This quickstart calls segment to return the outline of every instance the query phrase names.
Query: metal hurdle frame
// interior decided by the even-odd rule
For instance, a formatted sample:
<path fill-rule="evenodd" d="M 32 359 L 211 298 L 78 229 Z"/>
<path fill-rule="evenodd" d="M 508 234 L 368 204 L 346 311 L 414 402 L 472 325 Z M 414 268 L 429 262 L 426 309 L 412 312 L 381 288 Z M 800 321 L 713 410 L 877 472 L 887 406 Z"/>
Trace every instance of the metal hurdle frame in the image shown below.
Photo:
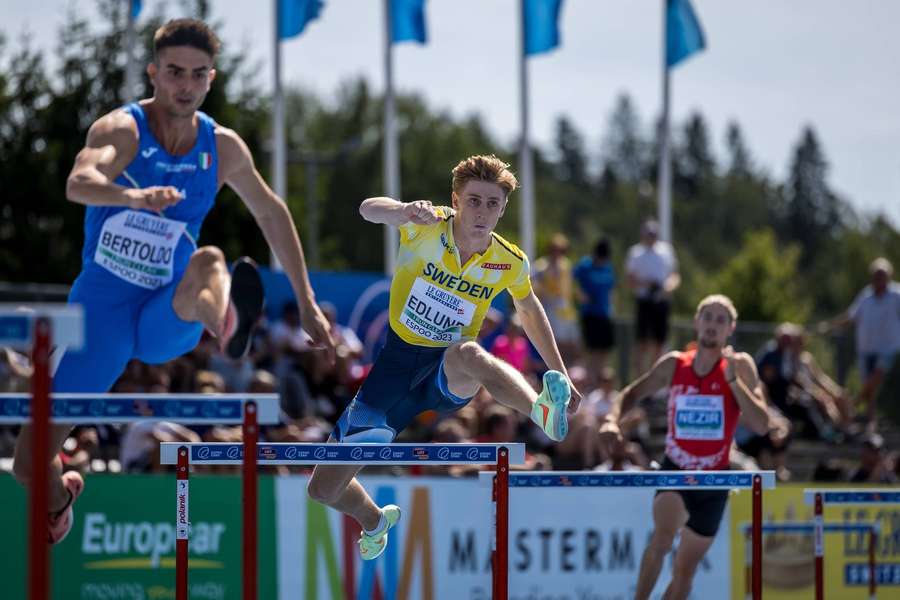
<path fill-rule="evenodd" d="M 493 598 L 507 600 L 508 570 L 505 551 L 508 535 L 508 488 L 509 464 L 525 464 L 525 445 L 520 443 L 498 444 L 464 444 L 402 443 L 384 444 L 362 443 L 257 443 L 256 432 L 245 429 L 244 443 L 191 443 L 163 442 L 160 448 L 160 463 L 177 465 L 176 534 L 176 600 L 187 600 L 188 568 L 188 543 L 190 525 L 189 504 L 189 473 L 191 464 L 214 465 L 242 465 L 244 495 L 242 499 L 243 524 L 245 539 L 243 551 L 243 600 L 256 600 L 258 596 L 257 579 L 257 465 L 300 465 L 337 464 L 362 466 L 383 464 L 402 465 L 443 464 L 491 465 L 495 467 L 494 473 L 488 473 L 495 478 L 493 501 L 493 540 L 503 540 L 503 559 L 499 558 L 501 543 L 495 543 L 492 576 Z M 252 412 L 252 405 L 248 404 L 247 410 Z M 252 427 L 252 418 L 246 421 Z"/>
<path fill-rule="evenodd" d="M 900 504 L 900 489 L 894 488 L 887 488 L 877 489 L 804 489 L 804 497 L 806 504 L 814 504 L 814 526 L 815 572 L 816 600 L 824 600 L 824 533 L 826 529 L 823 512 L 825 504 L 840 505 L 869 504 Z M 875 560 L 876 540 L 876 535 L 872 534 L 870 538 L 869 556 L 870 564 L 870 574 L 869 587 L 870 599 L 875 599 L 877 586 L 877 574 L 872 566 Z"/>
<path fill-rule="evenodd" d="M 751 586 L 753 600 L 762 600 L 762 495 L 764 489 L 774 489 L 776 485 L 775 471 L 643 471 L 621 472 L 550 471 L 545 472 L 518 472 L 509 474 L 507 485 L 503 485 L 499 475 L 494 480 L 495 490 L 501 487 L 508 492 L 509 487 L 553 487 L 576 488 L 581 487 L 616 488 L 653 488 L 659 490 L 717 490 L 752 489 L 752 520 L 751 533 L 752 555 Z M 501 532 L 498 502 L 498 520 L 496 546 L 496 556 L 502 570 L 508 573 L 508 497 L 504 502 L 503 527 Z M 481 473 L 481 479 L 485 480 L 491 474 Z M 500 598 L 507 599 L 505 592 Z"/>
<path fill-rule="evenodd" d="M 823 533 L 857 532 L 864 533 L 869 533 L 869 586 L 870 600 L 874 600 L 876 593 L 875 571 L 876 565 L 874 548 L 879 529 L 877 522 L 860 522 L 856 523 L 824 523 L 823 528 Z M 815 533 L 816 521 L 804 522 L 790 521 L 778 523 L 767 523 L 762 526 L 763 533 Z M 750 524 L 744 524 L 743 529 L 745 536 L 745 596 L 750 599 L 750 576 L 751 565 L 750 556 Z"/>
<path fill-rule="evenodd" d="M 52 304 L 29 305 L 25 308 L 14 304 L 0 304 L 0 344 L 22 348 L 30 346 L 33 369 L 31 388 L 34 409 L 31 421 L 33 426 L 33 455 L 35 464 L 49 464 L 49 434 L 51 377 L 50 372 L 50 358 L 53 343 L 77 349 L 83 345 L 83 313 L 81 307 L 76 305 Z M 48 600 L 50 591 L 48 534 L 49 488 L 47 477 L 34 477 L 29 490 L 29 522 L 30 540 L 29 545 L 28 592 L 30 600 Z"/>

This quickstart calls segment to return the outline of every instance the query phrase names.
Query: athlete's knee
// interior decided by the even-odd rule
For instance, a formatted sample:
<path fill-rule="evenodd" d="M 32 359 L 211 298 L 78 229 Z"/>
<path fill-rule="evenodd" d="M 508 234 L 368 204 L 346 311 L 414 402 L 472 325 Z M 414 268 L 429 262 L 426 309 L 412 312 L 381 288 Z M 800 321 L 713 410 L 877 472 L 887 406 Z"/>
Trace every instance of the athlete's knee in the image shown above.
<path fill-rule="evenodd" d="M 445 364 L 455 369 L 470 370 L 485 362 L 488 358 L 487 353 L 477 342 L 471 341 L 461 342 L 448 348 L 444 356 Z"/>
<path fill-rule="evenodd" d="M 653 532 L 647 546 L 648 550 L 655 553 L 665 554 L 670 551 L 674 542 L 676 532 L 670 529 L 657 527 Z"/>
<path fill-rule="evenodd" d="M 26 486 L 30 483 L 33 471 L 33 461 L 23 453 L 15 453 L 13 465 L 13 476 L 20 485 Z"/>
<path fill-rule="evenodd" d="M 198 248 L 192 255 L 189 263 L 197 268 L 203 269 L 225 268 L 226 264 L 226 260 L 223 252 L 218 247 L 209 245 Z"/>
<path fill-rule="evenodd" d="M 330 481 L 327 478 L 314 475 L 309 479 L 307 486 L 307 494 L 310 499 L 322 504 L 329 505 L 336 501 L 340 496 L 343 490 L 334 482 Z"/>

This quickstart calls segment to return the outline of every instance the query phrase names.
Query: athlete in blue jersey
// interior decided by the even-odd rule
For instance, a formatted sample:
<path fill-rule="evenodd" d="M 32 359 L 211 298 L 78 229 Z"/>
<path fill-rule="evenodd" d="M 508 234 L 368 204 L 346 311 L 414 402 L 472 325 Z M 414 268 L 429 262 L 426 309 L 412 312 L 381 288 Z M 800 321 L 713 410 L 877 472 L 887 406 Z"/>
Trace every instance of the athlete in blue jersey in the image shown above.
<path fill-rule="evenodd" d="M 287 207 L 263 181 L 242 138 L 198 111 L 215 77 L 214 61 L 220 45 L 214 33 L 201 21 L 185 19 L 168 22 L 154 36 L 154 58 L 146 70 L 155 92 L 152 98 L 113 111 L 94 122 L 66 183 L 66 197 L 86 206 L 83 268 L 72 288 L 69 301 L 83 305 L 85 316 L 85 349 L 79 352 L 56 351 L 59 364 L 54 377 L 55 392 L 107 392 L 133 357 L 149 363 L 165 362 L 193 349 L 205 328 L 217 336 L 226 355 L 239 358 L 246 352 L 251 331 L 262 310 L 262 284 L 251 260 L 239 261 L 230 275 L 222 251 L 212 246 L 196 247 L 201 225 L 222 185 L 229 185 L 247 205 L 288 275 L 300 306 L 304 330 L 333 358 L 334 348 L 327 321 L 315 302 L 297 232 Z M 50 474 L 50 543 L 59 543 L 73 526 L 72 504 L 85 484 L 77 473 L 62 474 L 58 453 L 71 428 L 53 426 Z M 14 472 L 21 484 L 27 485 L 36 466 L 31 463 L 31 430 L 24 426 L 17 442 Z"/>

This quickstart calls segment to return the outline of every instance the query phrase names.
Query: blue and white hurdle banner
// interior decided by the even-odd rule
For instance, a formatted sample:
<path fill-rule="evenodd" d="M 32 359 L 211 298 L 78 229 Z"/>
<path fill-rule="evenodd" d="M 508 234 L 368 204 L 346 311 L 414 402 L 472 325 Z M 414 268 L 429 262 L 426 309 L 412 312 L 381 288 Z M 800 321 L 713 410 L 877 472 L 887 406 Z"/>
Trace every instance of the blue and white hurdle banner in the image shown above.
<path fill-rule="evenodd" d="M 385 444 L 363 443 L 259 443 L 257 448 L 257 459 L 259 465 L 305 465 L 330 464 L 363 465 L 387 464 L 400 465 L 445 464 L 495 465 L 498 461 L 500 448 L 506 447 L 509 452 L 509 464 L 525 464 L 525 445 L 520 443 L 498 444 L 457 444 L 403 443 Z M 242 443 L 189 443 L 163 442 L 160 451 L 160 463 L 170 465 L 177 464 L 178 447 L 188 447 L 190 464 L 223 465 L 242 465 L 244 447 Z"/>
<path fill-rule="evenodd" d="M 257 420 L 259 424 L 270 425 L 280 423 L 280 409 L 279 396 L 274 394 L 104 394 L 59 393 L 51 395 L 51 420 L 56 423 L 83 424 L 120 424 L 144 421 L 167 421 L 185 424 L 240 424 L 243 420 L 243 406 L 251 401 L 257 403 Z M 2 393 L 0 397 L 0 424 L 27 424 L 31 418 L 31 396 L 26 394 L 16 394 Z"/>
<path fill-rule="evenodd" d="M 811 521 L 807 522 L 792 522 L 766 523 L 761 526 L 763 533 L 805 533 L 810 534 L 814 533 L 815 527 L 815 522 Z M 823 524 L 823 530 L 827 533 L 855 532 L 860 533 L 869 533 L 873 532 L 877 534 L 879 531 L 879 526 L 877 522 L 857 522 L 855 523 L 827 523 Z M 745 523 L 740 526 L 744 533 L 750 532 L 753 524 Z"/>
<path fill-rule="evenodd" d="M 72 349 L 80 349 L 84 343 L 83 322 L 83 310 L 80 305 L 60 304 L 22 304 L 0 303 L 0 346 L 9 346 L 21 349 L 31 347 L 35 323 L 38 318 L 48 318 L 51 326 L 52 344 L 65 347 Z"/>
<path fill-rule="evenodd" d="M 762 489 L 775 489 L 776 480 L 774 471 L 624 471 L 602 472 L 574 471 L 549 471 L 547 472 L 510 472 L 509 477 L 509 487 L 602 487 L 649 488 L 679 490 L 694 489 L 719 490 L 752 489 L 754 476 L 760 475 Z M 491 481 L 492 473 L 480 473 L 481 482 L 486 485 Z"/>
<path fill-rule="evenodd" d="M 882 489 L 804 489 L 804 497 L 806 504 L 814 504 L 816 494 L 821 494 L 823 504 L 843 505 L 850 504 L 900 504 L 900 488 L 886 488 Z"/>

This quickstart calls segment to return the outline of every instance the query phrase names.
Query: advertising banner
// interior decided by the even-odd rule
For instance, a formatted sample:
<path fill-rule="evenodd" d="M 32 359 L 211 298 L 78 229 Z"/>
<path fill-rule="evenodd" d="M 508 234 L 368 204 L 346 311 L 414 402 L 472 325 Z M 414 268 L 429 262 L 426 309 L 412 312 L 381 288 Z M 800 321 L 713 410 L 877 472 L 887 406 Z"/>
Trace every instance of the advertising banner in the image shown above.
<path fill-rule="evenodd" d="M 763 595 L 768 600 L 783 600 L 814 597 L 814 538 L 812 533 L 766 533 L 763 537 Z M 900 505 L 874 505 L 824 506 L 824 523 L 857 523 L 877 521 L 880 527 L 876 547 L 877 598 L 900 598 Z M 824 539 L 824 570 L 826 597 L 843 599 L 868 598 L 869 567 L 868 562 L 868 533 L 849 532 L 845 533 L 826 533 Z M 764 512 L 767 522 L 794 521 L 813 521 L 813 507 L 805 503 L 802 491 L 810 485 L 782 484 L 777 489 L 766 491 L 764 497 Z M 732 599 L 744 599 L 744 575 L 745 553 L 743 535 L 738 533 L 740 527 L 750 519 L 735 516 L 749 514 L 750 496 L 745 494 L 734 499 L 732 505 L 731 563 L 732 567 Z"/>
<path fill-rule="evenodd" d="M 306 477 L 277 478 L 275 485 L 277 504 L 279 596 L 281 600 L 357 599 L 488 600 L 491 594 L 490 563 L 491 506 L 489 489 L 473 479 L 361 477 L 377 504 L 397 503 L 404 511 L 399 525 L 391 531 L 387 549 L 380 559 L 364 563 L 358 558 L 357 544 L 359 530 L 355 523 L 306 499 Z M 513 488 L 510 492 L 510 598 L 518 600 L 624 600 L 632 598 L 643 549 L 652 530 L 653 489 Z M 730 582 L 728 512 L 710 553 L 710 557 L 699 567 L 692 598 L 727 598 Z M 653 596 L 659 599 L 670 577 L 671 559 L 669 555 Z"/>
<path fill-rule="evenodd" d="M 175 598 L 176 482 L 174 476 L 128 475 L 88 475 L 84 492 L 75 505 L 75 523 L 67 538 L 52 550 L 53 598 L 57 600 L 167 600 Z M 190 484 L 190 554 L 189 593 L 193 600 L 239 600 L 241 595 L 241 490 L 239 478 L 233 475 L 192 477 Z M 1 598 L 24 599 L 27 573 L 25 493 L 9 475 L 0 476 L 0 496 L 3 506 L 0 516 L 0 528 L 6 549 L 0 569 L 4 583 Z M 260 598 L 274 598 L 276 594 L 273 485 L 270 477 L 262 477 L 259 488 L 259 562 Z"/>

